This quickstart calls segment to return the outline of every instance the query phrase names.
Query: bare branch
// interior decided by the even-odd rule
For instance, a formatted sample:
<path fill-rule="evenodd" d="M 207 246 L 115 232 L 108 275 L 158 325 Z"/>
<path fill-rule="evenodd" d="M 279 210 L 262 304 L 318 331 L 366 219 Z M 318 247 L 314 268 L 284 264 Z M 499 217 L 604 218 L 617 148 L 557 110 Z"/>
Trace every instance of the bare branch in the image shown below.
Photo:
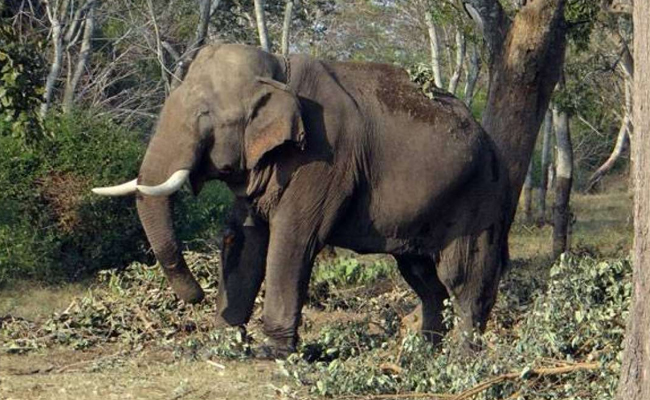
<path fill-rule="evenodd" d="M 162 49 L 160 34 L 153 5 L 151 0 L 147 0 L 147 3 L 153 25 L 155 35 L 156 43 L 156 52 L 158 61 L 161 68 L 161 73 L 165 87 L 167 93 L 171 92 L 170 91 L 168 75 L 173 75 L 169 71 L 165 65 L 164 60 L 164 55 Z"/>

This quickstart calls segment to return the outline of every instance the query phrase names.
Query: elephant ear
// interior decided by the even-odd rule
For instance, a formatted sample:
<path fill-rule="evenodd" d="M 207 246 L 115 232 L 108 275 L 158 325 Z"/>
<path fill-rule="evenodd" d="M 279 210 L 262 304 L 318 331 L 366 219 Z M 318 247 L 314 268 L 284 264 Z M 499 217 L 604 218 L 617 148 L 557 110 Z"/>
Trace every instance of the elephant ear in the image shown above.
<path fill-rule="evenodd" d="M 245 133 L 245 148 L 246 166 L 250 171 L 256 167 L 265 154 L 285 143 L 290 142 L 294 143 L 301 148 L 304 148 L 304 140 L 305 132 L 300 110 L 300 105 L 298 99 L 285 84 L 271 79 L 258 77 L 257 80 L 263 84 L 264 89 L 255 101 Z"/>

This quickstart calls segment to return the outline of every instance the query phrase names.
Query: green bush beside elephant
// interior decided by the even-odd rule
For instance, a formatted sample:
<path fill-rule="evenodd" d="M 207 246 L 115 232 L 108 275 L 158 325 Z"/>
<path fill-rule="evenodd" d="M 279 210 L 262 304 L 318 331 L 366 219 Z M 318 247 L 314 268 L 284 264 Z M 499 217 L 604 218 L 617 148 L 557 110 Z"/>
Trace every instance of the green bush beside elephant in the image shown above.
<path fill-rule="evenodd" d="M 365 253 L 389 253 L 396 258 L 401 273 L 421 299 L 422 330 L 435 341 L 444 331 L 442 320 L 443 301 L 451 295 L 463 330 L 483 329 L 494 300 L 506 254 L 505 229 L 508 195 L 507 175 L 496 158 L 493 144 L 462 102 L 446 94 L 428 100 L 401 69 L 383 64 L 321 61 L 303 55 L 275 56 L 250 46 L 221 44 L 204 48 L 192 64 L 184 82 L 166 100 L 137 179 L 117 187 L 94 189 L 98 194 L 121 195 L 136 193 L 138 213 L 151 245 L 178 297 L 189 302 L 200 301 L 204 294 L 186 266 L 172 226 L 172 194 L 188 180 L 196 194 L 207 180 L 222 179 L 236 196 L 235 208 L 225 236 L 217 318 L 233 326 L 247 323 L 263 279 L 266 287 L 263 315 L 264 329 L 278 355 L 293 351 L 314 259 L 323 245 L 334 245 Z"/>

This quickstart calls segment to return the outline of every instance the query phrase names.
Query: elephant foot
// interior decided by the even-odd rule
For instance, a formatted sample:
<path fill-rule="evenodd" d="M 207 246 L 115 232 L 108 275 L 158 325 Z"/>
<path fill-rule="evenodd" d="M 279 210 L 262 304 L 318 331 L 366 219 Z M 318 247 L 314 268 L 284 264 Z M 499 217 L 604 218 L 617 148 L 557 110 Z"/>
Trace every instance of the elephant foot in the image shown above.
<path fill-rule="evenodd" d="M 296 348 L 295 345 L 279 345 L 271 341 L 271 343 L 267 344 L 260 345 L 253 349 L 253 353 L 255 358 L 264 359 L 268 360 L 285 359 L 290 355 L 296 352 Z"/>
<path fill-rule="evenodd" d="M 420 304 L 409 314 L 401 319 L 402 333 L 407 331 L 418 332 L 424 336 L 426 340 L 435 345 L 440 344 L 446 332 L 446 330 L 443 324 L 441 315 L 435 314 L 437 311 L 430 312 L 430 315 L 424 315 L 422 304 Z"/>

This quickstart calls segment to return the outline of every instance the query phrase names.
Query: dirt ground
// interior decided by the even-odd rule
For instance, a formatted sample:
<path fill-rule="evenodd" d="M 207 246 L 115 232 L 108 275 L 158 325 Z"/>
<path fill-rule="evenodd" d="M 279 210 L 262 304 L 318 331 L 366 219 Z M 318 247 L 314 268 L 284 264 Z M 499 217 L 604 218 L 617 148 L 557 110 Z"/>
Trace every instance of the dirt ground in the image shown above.
<path fill-rule="evenodd" d="M 206 360 L 193 361 L 176 357 L 167 349 L 148 347 L 138 350 L 126 350 L 117 343 L 80 351 L 57 347 L 21 354 L 0 353 L 0 400 L 19 399 L 33 400 L 38 399 L 164 399 L 168 400 L 187 399 L 253 399 L 302 398 L 309 397 L 306 387 L 298 391 L 275 361 L 251 360 L 242 361 Z M 608 254 L 623 254 L 628 251 L 631 241 L 630 201 L 627 192 L 619 191 L 612 194 L 574 197 L 574 211 L 577 216 L 573 231 L 572 247 L 579 249 L 596 249 Z M 33 320 L 45 318 L 53 312 L 64 310 L 73 299 L 88 290 L 84 284 L 78 284 L 57 288 L 35 288 L 29 283 L 0 291 L 0 316 L 10 315 Z M 550 228 L 523 227 L 515 226 L 511 240 L 511 252 L 514 262 L 532 263 L 537 259 L 547 259 L 550 248 Z M 327 313 L 311 309 L 306 312 L 312 330 L 318 330 L 318 325 L 331 321 L 340 321 L 360 317 L 354 311 Z"/>
<path fill-rule="evenodd" d="M 128 354 L 118 348 L 102 348 L 88 352 L 76 352 L 62 349 L 26 355 L 3 355 L 0 361 L 0 399 L 6 400 L 13 399 L 167 399 L 257 399 L 281 397 L 282 388 L 287 382 L 274 361 L 249 361 L 243 362 L 231 361 L 226 364 L 211 362 L 175 362 L 169 354 L 152 349 Z"/>

